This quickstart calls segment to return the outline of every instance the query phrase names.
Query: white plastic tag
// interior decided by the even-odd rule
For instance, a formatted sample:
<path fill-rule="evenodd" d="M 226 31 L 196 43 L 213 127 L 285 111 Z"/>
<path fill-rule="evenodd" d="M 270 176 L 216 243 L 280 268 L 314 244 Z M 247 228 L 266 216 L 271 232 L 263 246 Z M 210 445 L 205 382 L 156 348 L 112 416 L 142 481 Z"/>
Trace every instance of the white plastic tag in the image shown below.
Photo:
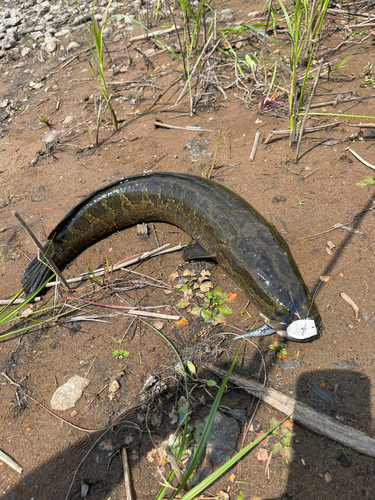
<path fill-rule="evenodd" d="M 310 319 L 306 319 L 304 320 L 297 320 L 290 324 L 287 329 L 287 335 L 292 338 L 298 340 L 306 340 L 310 338 L 318 335 L 317 329 L 314 320 Z"/>

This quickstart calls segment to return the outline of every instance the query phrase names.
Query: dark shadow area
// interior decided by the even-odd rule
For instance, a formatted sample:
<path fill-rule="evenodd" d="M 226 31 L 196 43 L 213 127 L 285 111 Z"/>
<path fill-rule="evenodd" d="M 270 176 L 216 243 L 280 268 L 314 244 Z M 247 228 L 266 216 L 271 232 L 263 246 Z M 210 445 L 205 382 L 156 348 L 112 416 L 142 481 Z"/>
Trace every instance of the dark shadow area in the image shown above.
<path fill-rule="evenodd" d="M 330 499 L 350 500 L 362 498 L 375 499 L 375 460 L 365 456 L 352 449 L 334 441 L 304 429 L 298 424 L 294 422 L 293 429 L 294 434 L 292 445 L 295 455 L 290 465 L 286 489 L 283 495 L 271 500 L 305 500 Z M 319 412 L 357 430 L 364 432 L 369 436 L 373 436 L 374 427 L 371 417 L 371 386 L 368 378 L 359 372 L 341 369 L 306 372 L 301 375 L 298 380 L 296 394 L 297 401 L 305 404 Z"/>
<path fill-rule="evenodd" d="M 348 232 L 343 241 L 339 244 L 337 249 L 333 255 L 332 259 L 328 263 L 324 269 L 320 271 L 320 275 L 325 276 L 330 275 L 334 267 L 342 257 L 343 253 L 353 237 L 356 235 L 355 230 L 358 229 L 367 212 L 373 209 L 375 199 L 372 195 L 367 203 L 361 211 L 354 215 L 354 219 L 348 222 L 346 226 L 350 226 L 352 230 Z M 313 287 L 311 291 L 316 290 L 322 283 L 320 279 L 318 279 Z"/>

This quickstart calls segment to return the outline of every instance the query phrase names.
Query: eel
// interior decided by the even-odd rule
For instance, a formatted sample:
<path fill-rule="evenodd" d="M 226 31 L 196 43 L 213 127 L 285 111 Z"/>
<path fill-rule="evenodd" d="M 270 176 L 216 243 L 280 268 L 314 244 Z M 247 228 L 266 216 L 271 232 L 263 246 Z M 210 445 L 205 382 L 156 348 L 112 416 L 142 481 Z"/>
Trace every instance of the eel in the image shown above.
<path fill-rule="evenodd" d="M 197 176 L 171 173 L 148 173 L 122 178 L 95 191 L 82 200 L 58 223 L 49 236 L 44 250 L 58 268 L 62 269 L 87 247 L 114 232 L 136 224 L 147 222 L 166 222 L 175 225 L 191 236 L 201 246 L 199 257 L 208 256 L 215 259 L 247 294 L 259 309 L 265 325 L 247 336 L 261 336 L 276 332 L 288 337 L 284 330 L 295 321 L 310 319 L 316 324 L 320 322 L 318 311 L 285 240 L 266 219 L 247 202 L 229 189 L 217 183 Z M 22 280 L 26 295 L 33 293 L 51 274 L 49 267 L 41 264 L 37 257 L 26 268 Z"/>

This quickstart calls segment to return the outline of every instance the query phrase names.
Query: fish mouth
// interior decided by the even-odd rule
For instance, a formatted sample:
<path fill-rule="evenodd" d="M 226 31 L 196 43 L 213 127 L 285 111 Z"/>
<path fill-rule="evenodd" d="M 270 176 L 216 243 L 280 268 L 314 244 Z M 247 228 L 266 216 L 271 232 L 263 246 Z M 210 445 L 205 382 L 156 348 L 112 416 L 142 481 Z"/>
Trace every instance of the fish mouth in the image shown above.
<path fill-rule="evenodd" d="M 284 339 L 299 342 L 306 342 L 318 337 L 319 333 L 315 321 L 312 319 L 298 319 L 289 324 L 285 323 L 279 323 L 269 320 L 263 315 L 261 315 L 265 321 L 262 326 L 254 330 L 248 330 L 242 335 L 236 336 L 234 340 L 252 337 L 264 337 L 276 333 Z"/>

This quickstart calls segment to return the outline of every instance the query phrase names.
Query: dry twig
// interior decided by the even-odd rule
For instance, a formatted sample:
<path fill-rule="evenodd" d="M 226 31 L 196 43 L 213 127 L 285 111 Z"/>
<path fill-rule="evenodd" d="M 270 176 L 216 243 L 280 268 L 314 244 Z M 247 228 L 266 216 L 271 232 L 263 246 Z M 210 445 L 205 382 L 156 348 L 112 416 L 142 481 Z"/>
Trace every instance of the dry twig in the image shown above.
<path fill-rule="evenodd" d="M 349 148 L 346 149 L 361 162 L 366 166 L 374 170 L 375 170 L 375 166 L 371 164 L 358 155 L 353 149 Z"/>
<path fill-rule="evenodd" d="M 124 472 L 124 476 L 125 490 L 126 500 L 132 500 L 133 498 L 130 482 L 130 473 L 128 461 L 126 448 L 124 446 L 122 449 L 122 454 L 121 452 L 123 467 Z"/>
<path fill-rule="evenodd" d="M 252 149 L 249 160 L 251 161 L 249 162 L 253 162 L 254 160 L 257 148 L 261 133 L 262 132 L 256 132 L 254 141 Z"/>
<path fill-rule="evenodd" d="M 359 322 L 360 322 L 359 315 L 359 308 L 349 296 L 342 292 L 341 291 L 340 296 L 344 301 L 345 301 L 353 308 L 355 315 L 355 319 Z"/>
<path fill-rule="evenodd" d="M 16 462 L 6 454 L 2 451 L 0 449 L 0 461 L 1 461 L 6 464 L 14 470 L 20 474 L 22 474 L 23 468 Z"/>
<path fill-rule="evenodd" d="M 200 127 L 189 126 L 183 127 L 176 126 L 165 124 L 155 119 L 154 124 L 155 124 L 155 128 L 162 128 L 180 130 L 190 131 L 209 132 L 216 132 L 213 130 L 203 129 Z"/>

